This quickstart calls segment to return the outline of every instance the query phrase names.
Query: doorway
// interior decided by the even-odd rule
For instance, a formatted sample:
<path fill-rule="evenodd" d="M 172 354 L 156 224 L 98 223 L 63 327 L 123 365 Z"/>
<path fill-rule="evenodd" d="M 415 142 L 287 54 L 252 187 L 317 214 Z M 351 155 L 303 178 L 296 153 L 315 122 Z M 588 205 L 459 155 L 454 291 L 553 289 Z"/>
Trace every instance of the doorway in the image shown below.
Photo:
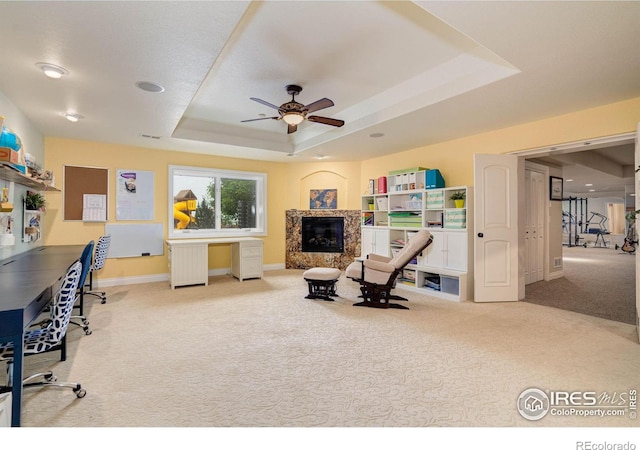
<path fill-rule="evenodd" d="M 620 213 L 636 210 L 634 169 L 640 163 L 635 161 L 635 147 L 632 135 L 624 135 L 599 144 L 583 142 L 539 152 L 533 152 L 525 158 L 525 190 L 527 199 L 524 213 L 525 218 L 525 301 L 636 325 L 635 257 L 619 249 L 625 236 L 620 231 Z M 540 198 L 538 182 L 548 180 L 548 170 L 555 167 L 560 169 L 564 183 L 564 197 L 588 198 L 589 207 L 584 218 L 580 219 L 583 233 L 579 234 L 580 245 L 566 245 L 570 238 L 562 235 L 560 270 L 554 270 L 555 261 L 549 241 L 537 240 L 538 215 L 550 209 L 538 205 Z M 550 223 L 547 214 L 548 234 L 552 235 L 562 228 L 561 224 Z M 540 245 L 542 243 L 543 265 L 552 271 L 545 270 L 542 279 L 539 271 Z M 549 199 L 545 196 L 543 203 L 549 207 Z M 551 236 L 550 242 L 558 241 Z"/>

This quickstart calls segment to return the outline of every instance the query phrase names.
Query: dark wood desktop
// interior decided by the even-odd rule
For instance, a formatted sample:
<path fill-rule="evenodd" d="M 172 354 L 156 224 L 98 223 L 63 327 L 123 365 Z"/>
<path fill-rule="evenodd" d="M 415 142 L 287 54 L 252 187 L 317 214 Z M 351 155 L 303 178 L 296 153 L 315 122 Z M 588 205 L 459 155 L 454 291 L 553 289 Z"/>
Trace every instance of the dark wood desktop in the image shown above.
<path fill-rule="evenodd" d="M 84 247 L 83 245 L 65 245 L 63 246 L 42 246 L 0 261 L 0 342 L 17 342 L 14 354 L 12 398 L 12 426 L 20 426 L 23 370 L 23 332 L 30 325 L 49 302 L 56 291 L 69 266 L 80 257 Z"/>

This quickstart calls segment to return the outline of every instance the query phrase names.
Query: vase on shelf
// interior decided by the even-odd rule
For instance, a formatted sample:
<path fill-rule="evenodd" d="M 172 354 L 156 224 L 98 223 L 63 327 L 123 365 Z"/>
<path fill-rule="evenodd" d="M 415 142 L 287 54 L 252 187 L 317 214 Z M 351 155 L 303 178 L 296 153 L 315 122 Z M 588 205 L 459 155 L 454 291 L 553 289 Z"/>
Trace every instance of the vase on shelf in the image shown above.
<path fill-rule="evenodd" d="M 456 209 L 457 208 L 464 208 L 465 200 L 463 199 L 455 199 L 454 201 Z"/>

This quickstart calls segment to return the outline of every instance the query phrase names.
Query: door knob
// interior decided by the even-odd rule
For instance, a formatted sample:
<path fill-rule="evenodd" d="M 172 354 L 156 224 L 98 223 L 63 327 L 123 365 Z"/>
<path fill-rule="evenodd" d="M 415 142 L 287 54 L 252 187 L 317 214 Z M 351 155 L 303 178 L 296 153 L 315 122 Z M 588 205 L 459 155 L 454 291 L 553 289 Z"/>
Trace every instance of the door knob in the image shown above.
<path fill-rule="evenodd" d="M 481 233 L 479 233 L 476 235 L 480 238 L 483 238 L 484 237 L 483 233 L 479 232 Z"/>

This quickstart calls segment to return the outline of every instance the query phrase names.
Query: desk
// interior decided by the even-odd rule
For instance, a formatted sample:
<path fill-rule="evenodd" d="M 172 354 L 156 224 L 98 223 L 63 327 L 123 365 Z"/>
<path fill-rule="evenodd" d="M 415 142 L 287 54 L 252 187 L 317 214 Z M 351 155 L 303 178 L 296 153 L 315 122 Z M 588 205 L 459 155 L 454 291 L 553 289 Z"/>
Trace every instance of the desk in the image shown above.
<path fill-rule="evenodd" d="M 241 281 L 251 278 L 261 278 L 263 274 L 262 262 L 263 258 L 263 239 L 248 237 L 212 238 L 178 239 L 166 240 L 168 248 L 168 256 L 171 287 L 201 284 L 208 285 L 208 245 L 231 244 L 231 274 Z"/>
<path fill-rule="evenodd" d="M 24 329 L 28 327 L 50 301 L 70 265 L 81 256 L 84 245 L 71 246 L 42 246 L 0 261 L 0 285 L 2 289 L 2 296 L 0 300 L 0 342 L 14 342 L 15 350 L 14 355 L 13 374 L 14 384 L 12 390 L 12 426 L 20 426 L 23 370 L 23 343 Z"/>

